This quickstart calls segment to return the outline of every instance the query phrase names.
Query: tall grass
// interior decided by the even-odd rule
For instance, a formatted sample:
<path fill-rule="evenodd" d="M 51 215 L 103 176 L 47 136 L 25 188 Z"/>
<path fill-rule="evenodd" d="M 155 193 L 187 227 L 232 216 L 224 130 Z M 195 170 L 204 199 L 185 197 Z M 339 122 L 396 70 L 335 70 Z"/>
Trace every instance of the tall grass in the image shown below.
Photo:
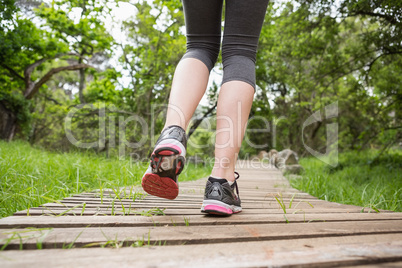
<path fill-rule="evenodd" d="M 45 203 L 50 199 L 58 200 L 78 193 L 91 191 L 100 188 L 111 188 L 136 185 L 140 184 L 142 176 L 147 167 L 148 162 L 138 163 L 128 160 L 110 159 L 90 153 L 58 153 L 45 151 L 32 147 L 27 143 L 18 141 L 9 143 L 0 141 L 0 217 L 11 216 L 14 212 L 36 206 Z M 180 181 L 192 180 L 208 176 L 211 168 L 196 166 L 189 164 L 180 176 Z"/>
<path fill-rule="evenodd" d="M 350 204 L 377 209 L 382 209 L 394 211 L 402 211 L 402 152 L 394 150 L 383 156 L 377 159 L 375 158 L 379 151 L 370 150 L 361 152 L 350 152 L 339 154 L 339 163 L 337 167 L 332 167 L 315 158 L 309 158 L 301 159 L 300 164 L 304 167 L 305 171 L 301 179 L 291 179 L 292 186 L 319 198 L 339 203 Z"/>

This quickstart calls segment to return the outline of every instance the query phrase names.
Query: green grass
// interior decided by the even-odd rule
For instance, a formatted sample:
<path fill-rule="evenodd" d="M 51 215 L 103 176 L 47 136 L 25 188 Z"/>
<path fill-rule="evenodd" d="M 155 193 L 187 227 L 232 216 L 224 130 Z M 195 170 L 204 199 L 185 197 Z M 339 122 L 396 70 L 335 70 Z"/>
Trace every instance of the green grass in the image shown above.
<path fill-rule="evenodd" d="M 90 153 L 58 153 L 45 151 L 31 146 L 27 143 L 18 141 L 7 143 L 0 140 L 0 217 L 10 216 L 17 211 L 37 206 L 52 200 L 58 200 L 72 195 L 97 189 L 113 188 L 136 185 L 140 185 L 140 181 L 148 163 L 135 163 L 129 160 L 110 159 Z M 180 181 L 193 180 L 208 176 L 211 168 L 188 164 L 180 176 Z"/>
<path fill-rule="evenodd" d="M 350 152 L 339 154 L 339 165 L 334 168 L 326 164 L 315 158 L 305 158 L 300 160 L 300 164 L 304 167 L 305 171 L 301 179 L 291 179 L 292 186 L 319 198 L 330 201 L 372 208 L 375 210 L 382 209 L 402 212 L 402 151 L 391 151 L 386 155 L 374 160 L 379 151 L 369 150 L 361 152 Z"/>

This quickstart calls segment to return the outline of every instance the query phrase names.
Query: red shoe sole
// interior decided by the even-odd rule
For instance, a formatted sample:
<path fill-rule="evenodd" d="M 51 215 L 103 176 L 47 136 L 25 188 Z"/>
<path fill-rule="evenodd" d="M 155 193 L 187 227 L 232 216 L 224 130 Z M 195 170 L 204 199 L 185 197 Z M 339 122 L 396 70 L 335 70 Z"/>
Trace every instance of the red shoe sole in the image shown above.
<path fill-rule="evenodd" d="M 142 186 L 145 191 L 149 194 L 159 197 L 172 200 L 176 198 L 178 195 L 179 191 L 177 183 L 172 180 L 171 178 L 167 177 L 161 177 L 156 174 L 150 173 L 146 173 L 142 180 Z"/>

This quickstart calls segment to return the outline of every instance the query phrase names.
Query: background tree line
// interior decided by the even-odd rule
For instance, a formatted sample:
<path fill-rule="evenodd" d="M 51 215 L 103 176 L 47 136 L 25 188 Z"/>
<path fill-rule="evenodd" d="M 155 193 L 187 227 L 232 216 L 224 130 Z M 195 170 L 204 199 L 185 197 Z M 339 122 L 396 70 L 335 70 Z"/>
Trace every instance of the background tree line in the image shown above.
<path fill-rule="evenodd" d="M 66 138 L 64 120 L 71 109 L 84 106 L 71 118 L 73 135 L 82 142 L 91 142 L 100 138 L 99 117 L 102 112 L 108 119 L 104 127 L 105 139 L 91 150 L 109 155 L 119 154 L 117 143 L 122 138 L 133 143 L 146 140 L 143 146 L 125 150 L 145 157 L 152 148 L 151 133 L 160 133 L 175 67 L 185 52 L 184 22 L 180 0 L 127 1 L 87 0 L 61 1 L 26 1 L 4 0 L 0 5 L 0 138 L 8 141 L 18 138 L 52 149 L 67 151 L 78 149 Z M 270 4 L 261 35 L 257 59 L 257 89 L 247 136 L 241 152 L 243 156 L 263 150 L 290 148 L 302 155 L 307 155 L 303 141 L 310 147 L 322 152 L 326 150 L 326 125 L 337 122 L 339 131 L 338 140 L 331 144 L 342 150 L 358 150 L 368 148 L 380 148 L 385 150 L 401 142 L 402 88 L 402 2 L 395 0 L 343 0 L 339 1 L 301 0 Z M 202 151 L 207 157 L 212 155 L 211 131 L 205 131 L 208 127 L 214 128 L 213 119 L 215 111 L 218 87 L 215 83 L 208 91 L 208 101 L 199 108 L 189 131 L 194 144 L 209 144 L 208 148 L 189 148 L 190 155 Z M 304 129 L 302 124 L 319 110 L 325 115 L 325 106 L 338 102 L 338 116 L 330 119 L 322 117 Z M 112 10 L 119 5 L 133 5 L 137 11 L 120 25 Z M 124 129 L 120 123 L 134 115 L 142 118 L 146 125 L 155 127 L 144 131 L 138 121 L 129 121 Z M 124 38 L 117 40 L 112 33 L 118 29 L 112 27 L 119 27 Z M 252 133 L 252 129 L 266 130 Z M 216 72 L 222 68 L 218 62 Z"/>

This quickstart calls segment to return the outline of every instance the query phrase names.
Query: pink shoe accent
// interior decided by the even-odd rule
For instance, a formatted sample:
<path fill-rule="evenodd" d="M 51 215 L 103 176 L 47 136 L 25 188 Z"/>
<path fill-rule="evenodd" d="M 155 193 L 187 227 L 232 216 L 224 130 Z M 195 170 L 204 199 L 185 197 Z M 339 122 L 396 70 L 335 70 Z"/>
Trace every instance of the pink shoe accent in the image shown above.
<path fill-rule="evenodd" d="M 171 148 L 177 150 L 181 155 L 182 151 L 179 146 L 172 144 L 166 143 L 168 144 L 161 144 L 161 145 L 156 147 L 154 150 L 155 151 L 159 149 L 160 148 Z M 164 151 L 159 152 L 159 154 L 164 155 L 166 154 L 161 153 L 166 151 L 167 150 L 162 150 Z M 167 154 L 170 155 L 172 154 Z"/>
<path fill-rule="evenodd" d="M 145 191 L 149 194 L 163 198 L 169 199 L 171 200 L 175 199 L 178 195 L 179 192 L 177 183 L 176 183 L 171 179 L 167 177 L 161 177 L 156 174 L 150 173 L 146 173 L 142 180 L 142 186 Z"/>
<path fill-rule="evenodd" d="M 221 206 L 215 205 L 207 205 L 204 207 L 204 211 L 208 213 L 215 214 L 222 214 L 222 213 L 226 215 L 227 214 L 233 214 L 233 212 L 232 210 Z"/>

